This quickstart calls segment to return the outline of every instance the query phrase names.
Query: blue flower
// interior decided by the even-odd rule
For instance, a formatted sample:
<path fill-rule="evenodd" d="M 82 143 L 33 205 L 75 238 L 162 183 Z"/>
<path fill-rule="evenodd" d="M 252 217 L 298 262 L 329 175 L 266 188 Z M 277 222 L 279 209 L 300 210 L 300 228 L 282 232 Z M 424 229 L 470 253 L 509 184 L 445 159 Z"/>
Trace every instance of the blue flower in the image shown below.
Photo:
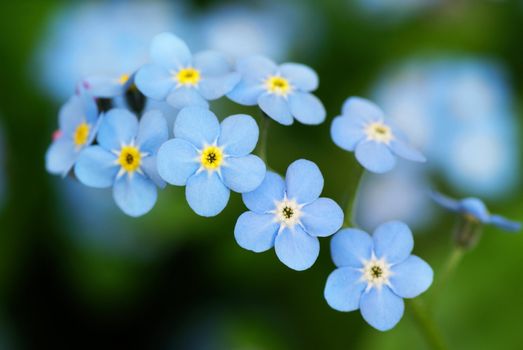
<path fill-rule="evenodd" d="M 372 237 L 362 230 L 349 228 L 342 230 L 334 236 L 331 242 L 331 252 L 334 263 L 338 268 L 331 273 L 327 279 L 324 295 L 328 303 L 333 309 L 346 312 L 359 309 L 365 321 L 378 330 L 385 331 L 394 327 L 400 320 L 404 311 L 404 305 L 403 298 L 414 298 L 428 289 L 433 280 L 433 272 L 430 266 L 423 260 L 411 253 L 414 244 L 412 234 L 407 225 L 399 221 L 390 221 L 379 226 L 374 232 Z"/>
<path fill-rule="evenodd" d="M 82 151 L 93 142 L 97 131 L 99 122 L 98 109 L 95 100 L 86 94 L 72 96 L 67 103 L 63 105 L 59 113 L 59 130 L 55 133 L 55 137 L 46 154 L 46 168 L 49 173 L 66 175 L 74 165 Z"/>
<path fill-rule="evenodd" d="M 156 164 L 156 153 L 161 144 L 168 140 L 167 122 L 159 111 L 150 111 L 143 115 L 140 121 L 129 111 L 122 109 L 113 109 L 103 116 L 97 137 L 98 145 L 91 146 L 85 149 L 77 161 L 75 168 L 75 176 L 85 185 L 98 188 L 107 188 L 113 186 L 113 197 L 116 203 L 128 216 L 140 216 L 151 210 L 157 199 L 157 186 L 163 187 L 164 183 L 158 176 Z"/>
<path fill-rule="evenodd" d="M 144 66 L 139 70 L 136 76 L 136 84 L 140 91 L 148 97 L 159 100 L 166 99 L 169 104 L 178 109 L 191 106 L 208 107 L 208 100 L 215 100 L 230 92 L 240 80 L 239 74 L 231 71 L 231 67 L 227 59 L 223 54 L 212 51 L 205 51 L 192 56 L 190 50 L 182 40 L 170 33 L 163 33 L 158 35 L 153 39 L 150 50 L 152 63 Z"/>
<path fill-rule="evenodd" d="M 97 98 L 113 98 L 123 96 L 127 90 L 128 90 L 133 86 L 134 82 L 134 77 L 128 74 L 123 74 L 117 77 L 97 76 L 92 76 L 84 79 L 81 83 L 81 87 L 84 91 Z"/>
<path fill-rule="evenodd" d="M 250 154 L 256 146 L 259 134 L 258 126 L 252 117 L 240 114 L 228 117 L 220 124 L 217 117 L 210 110 L 200 107 L 187 107 L 180 111 L 175 121 L 174 128 L 174 138 L 163 144 L 158 152 L 158 172 L 165 181 L 173 185 L 186 186 L 186 197 L 189 205 L 199 215 L 208 217 L 217 215 L 226 207 L 231 191 L 242 193 L 253 191 L 262 183 L 266 172 L 265 163 L 257 156 Z"/>
<path fill-rule="evenodd" d="M 437 192 L 432 192 L 431 195 L 435 202 L 444 208 L 450 211 L 462 215 L 465 219 L 483 224 L 491 224 L 510 232 L 518 232 L 521 228 L 521 223 L 509 220 L 499 215 L 490 214 L 485 204 L 479 198 L 467 198 L 460 200 L 455 200 Z"/>
<path fill-rule="evenodd" d="M 292 63 L 286 63 L 279 66 L 267 58 L 260 56 L 251 56 L 237 61 L 237 70 L 242 76 L 242 80 L 227 96 L 233 101 L 243 105 L 259 105 L 263 112 L 279 123 L 285 125 L 291 125 L 295 118 L 302 123 L 314 125 L 322 123 L 326 116 L 325 108 L 319 99 L 310 93 L 318 88 L 319 80 L 317 74 L 310 68 L 302 64 Z"/>
<path fill-rule="evenodd" d="M 351 97 L 345 101 L 342 110 L 342 115 L 335 118 L 332 123 L 331 128 L 331 136 L 335 144 L 341 148 L 348 151 L 355 151 L 356 158 L 363 167 L 372 172 L 377 173 L 384 173 L 390 171 L 396 164 L 396 155 L 408 160 L 420 162 L 424 162 L 425 158 L 420 152 L 412 148 L 405 142 L 405 138 L 401 132 L 392 125 L 390 121 L 385 121 L 385 117 L 383 111 L 373 103 L 365 99 L 357 97 Z"/>
<path fill-rule="evenodd" d="M 274 246 L 277 255 L 281 262 L 295 270 L 305 270 L 312 266 L 318 257 L 320 247 L 318 237 L 324 237 L 334 234 L 343 224 L 343 212 L 336 202 L 328 198 L 319 198 L 322 191 L 324 182 L 323 177 L 317 165 L 307 160 L 301 159 L 294 162 L 288 167 L 285 181 L 276 173 L 268 172 L 262 184 L 255 191 L 243 194 L 243 201 L 250 211 L 245 212 L 239 217 L 235 227 L 235 239 L 241 247 L 256 252 L 266 251 Z"/>

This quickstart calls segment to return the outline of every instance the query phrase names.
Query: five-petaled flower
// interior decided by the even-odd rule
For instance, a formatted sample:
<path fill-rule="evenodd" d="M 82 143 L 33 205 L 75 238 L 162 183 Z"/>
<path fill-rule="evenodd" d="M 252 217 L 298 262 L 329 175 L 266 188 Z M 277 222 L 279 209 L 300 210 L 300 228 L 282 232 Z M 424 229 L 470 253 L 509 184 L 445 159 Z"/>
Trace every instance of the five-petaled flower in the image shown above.
<path fill-rule="evenodd" d="M 95 138 L 100 118 L 99 119 L 98 110 L 95 100 L 87 94 L 73 95 L 66 104 L 61 109 L 59 113 L 59 130 L 53 134 L 53 141 L 46 154 L 46 168 L 50 173 L 66 175 L 74 165 L 83 149 L 91 144 Z"/>
<path fill-rule="evenodd" d="M 430 266 L 424 261 L 411 253 L 414 244 L 412 234 L 407 225 L 398 221 L 392 221 L 380 225 L 375 231 L 372 237 L 365 232 L 358 229 L 343 229 L 332 238 L 331 245 L 331 252 L 334 263 L 338 268 L 331 273 L 327 279 L 324 295 L 329 305 L 339 311 L 353 311 L 360 309 L 362 316 L 370 325 L 379 330 L 384 331 L 391 329 L 398 323 L 404 313 L 404 305 L 403 298 L 414 298 L 428 289 L 433 280 L 433 272 Z"/>
<path fill-rule="evenodd" d="M 355 155 L 360 164 L 369 171 L 376 173 L 384 173 L 391 170 L 396 165 L 396 160 L 395 155 L 413 161 L 424 162 L 425 158 L 421 153 L 407 144 L 405 138 L 401 132 L 388 121 L 385 120 L 385 116 L 382 110 L 373 103 L 365 99 L 357 97 L 351 97 L 345 101 L 342 110 L 342 115 L 335 118 L 332 123 L 331 128 L 331 136 L 335 144 L 341 148 L 348 151 L 355 151 Z"/>
<path fill-rule="evenodd" d="M 199 215 L 208 217 L 217 215 L 226 207 L 231 191 L 242 193 L 253 191 L 262 183 L 266 172 L 265 163 L 257 156 L 250 154 L 256 146 L 259 134 L 258 126 L 252 117 L 240 114 L 231 116 L 223 120 L 220 125 L 217 117 L 209 110 L 201 107 L 188 107 L 180 110 L 174 125 L 174 138 L 163 144 L 158 152 L 158 170 L 161 177 L 170 184 L 180 186 L 186 186 L 186 197 L 189 205 Z"/>
<path fill-rule="evenodd" d="M 262 184 L 254 191 L 243 195 L 243 201 L 250 211 L 245 212 L 239 217 L 235 227 L 235 239 L 241 247 L 256 252 L 262 252 L 274 247 L 278 258 L 286 265 L 295 270 L 305 270 L 312 266 L 318 257 L 320 247 L 318 237 L 325 237 L 333 234 L 342 226 L 344 214 L 336 202 L 327 198 L 319 198 L 322 191 L 324 182 L 323 177 L 317 165 L 307 160 L 301 159 L 294 162 L 288 167 L 285 181 L 276 173 L 268 172 Z"/>
<path fill-rule="evenodd" d="M 227 96 L 236 103 L 247 105 L 259 105 L 263 112 L 279 123 L 285 125 L 291 125 L 295 118 L 302 123 L 313 125 L 322 123 L 325 119 L 326 113 L 324 106 L 318 98 L 310 93 L 318 87 L 319 80 L 317 74 L 310 68 L 302 64 L 292 63 L 286 63 L 279 66 L 267 58 L 260 56 L 251 56 L 238 61 L 236 67 L 242 78 L 240 82 Z"/>
<path fill-rule="evenodd" d="M 75 174 L 80 182 L 88 186 L 99 188 L 105 188 L 113 186 L 113 198 L 122 211 L 131 216 L 140 216 L 151 210 L 157 200 L 157 190 L 156 186 L 163 187 L 164 183 L 158 176 L 156 164 L 156 156 L 158 148 L 168 139 L 168 130 L 166 121 L 161 112 L 157 111 L 150 111 L 143 115 L 139 122 L 135 115 L 124 109 L 112 109 L 104 115 L 98 132 L 97 139 L 98 144 L 86 148 L 79 158 L 75 166 Z"/>
<path fill-rule="evenodd" d="M 198 53 L 193 56 L 185 43 L 173 34 L 163 33 L 156 36 L 152 42 L 150 52 L 152 63 L 145 65 L 137 72 L 135 82 L 138 88 L 145 96 L 158 100 L 165 100 L 176 109 L 192 106 L 208 107 L 208 100 L 215 100 L 230 92 L 239 81 L 240 77 L 238 73 L 232 72 L 230 63 L 223 54 L 212 51 L 206 51 Z"/>

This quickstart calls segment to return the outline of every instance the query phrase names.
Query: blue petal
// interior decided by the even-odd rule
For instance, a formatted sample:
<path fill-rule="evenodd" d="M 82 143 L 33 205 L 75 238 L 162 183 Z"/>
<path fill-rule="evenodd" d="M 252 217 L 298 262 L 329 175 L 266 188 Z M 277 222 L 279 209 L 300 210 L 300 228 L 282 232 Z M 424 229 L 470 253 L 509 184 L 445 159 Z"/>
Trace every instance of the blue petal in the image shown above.
<path fill-rule="evenodd" d="M 198 161 L 198 152 L 192 144 L 182 139 L 171 139 L 163 144 L 159 149 L 157 155 L 157 166 L 160 177 L 168 183 L 179 186 L 184 186 L 190 176 L 194 174 L 200 165 Z"/>
<path fill-rule="evenodd" d="M 227 94 L 227 97 L 231 100 L 239 104 L 246 105 L 257 105 L 259 96 L 264 92 L 264 88 L 261 82 L 254 81 L 256 82 L 241 80 L 235 87 L 232 91 Z"/>
<path fill-rule="evenodd" d="M 301 221 L 306 232 L 314 236 L 324 237 L 329 236 L 337 232 L 342 227 L 344 215 L 342 210 L 336 202 L 328 198 L 320 198 L 303 207 Z"/>
<path fill-rule="evenodd" d="M 331 136 L 335 144 L 341 148 L 348 151 L 354 151 L 358 143 L 362 141 L 365 137 L 364 127 L 360 120 L 342 116 L 337 116 L 333 121 L 331 125 Z"/>
<path fill-rule="evenodd" d="M 286 174 L 286 189 L 288 198 L 295 199 L 298 203 L 303 204 L 309 203 L 319 198 L 323 188 L 324 180 L 319 168 L 316 164 L 308 160 L 300 159 L 293 162 L 288 168 Z"/>
<path fill-rule="evenodd" d="M 231 72 L 231 65 L 228 59 L 223 53 L 209 50 L 197 53 L 193 57 L 192 61 L 194 68 L 200 71 L 201 74 L 205 76 L 217 76 L 224 75 Z"/>
<path fill-rule="evenodd" d="M 124 109 L 112 109 L 104 115 L 100 126 L 98 132 L 97 140 L 100 145 L 107 150 L 116 150 L 120 149 L 122 145 L 126 145 L 131 144 L 138 132 L 138 121 L 135 115 Z"/>
<path fill-rule="evenodd" d="M 156 36 L 155 36 L 152 42 L 150 50 L 150 55 L 153 62 L 160 65 L 167 70 L 175 70 L 186 66 L 190 63 L 191 55 L 190 51 L 185 42 L 176 36 L 170 33 L 162 33 Z"/>
<path fill-rule="evenodd" d="M 260 95 L 258 99 L 258 103 L 263 112 L 267 114 L 271 118 L 279 123 L 283 125 L 290 125 L 293 123 L 293 119 L 288 102 L 284 97 L 274 94 L 265 93 Z"/>
<path fill-rule="evenodd" d="M 383 120 L 384 114 L 382 110 L 376 105 L 372 102 L 368 100 L 358 97 L 349 97 L 344 103 L 342 109 L 342 114 L 351 118 L 355 118 L 369 122 Z"/>
<path fill-rule="evenodd" d="M 157 198 L 157 191 L 156 187 L 152 181 L 137 173 L 133 173 L 133 176 L 123 176 L 116 180 L 113 189 L 113 197 L 116 203 L 124 213 L 130 216 L 137 217 L 145 214 L 151 210 L 156 202 Z"/>
<path fill-rule="evenodd" d="M 142 117 L 139 123 L 139 128 L 136 141 L 141 151 L 146 152 L 153 156 L 161 145 L 168 140 L 168 131 L 167 122 L 161 111 L 156 110 L 152 110 L 145 113 Z"/>
<path fill-rule="evenodd" d="M 149 157 L 142 158 L 141 168 L 147 176 L 149 178 L 155 183 L 155 185 L 163 189 L 166 185 L 165 181 L 161 178 L 158 172 L 157 161 L 157 157 L 155 156 L 147 156 Z"/>
<path fill-rule="evenodd" d="M 46 170 L 53 174 L 57 174 L 66 175 L 74 164 L 79 154 L 79 152 L 75 150 L 75 147 L 71 139 L 62 137 L 52 143 L 46 153 Z"/>
<path fill-rule="evenodd" d="M 403 262 L 392 267 L 392 274 L 390 278 L 391 288 L 398 296 L 405 298 L 414 298 L 427 290 L 433 282 L 433 270 L 425 261 L 416 256 L 411 255 Z"/>
<path fill-rule="evenodd" d="M 331 256 L 336 266 L 341 267 L 348 266 L 356 268 L 361 268 L 363 265 L 363 261 L 371 259 L 373 248 L 373 242 L 371 236 L 359 229 L 347 228 L 348 229 L 343 229 L 333 236 L 331 243 Z"/>
<path fill-rule="evenodd" d="M 175 82 L 171 73 L 161 66 L 153 64 L 146 64 L 136 73 L 135 81 L 137 88 L 147 97 L 158 100 L 164 100 L 175 85 Z"/>
<path fill-rule="evenodd" d="M 208 100 L 214 100 L 219 98 L 225 95 L 233 90 L 240 80 L 240 76 L 237 72 L 233 72 L 217 77 L 204 77 L 199 85 L 199 91 L 204 98 Z"/>
<path fill-rule="evenodd" d="M 80 96 L 74 95 L 62 106 L 59 112 L 59 127 L 63 134 L 68 135 L 72 135 L 75 131 L 78 125 L 85 121 L 85 117 L 84 102 Z"/>
<path fill-rule="evenodd" d="M 359 308 L 361 296 L 366 287 L 366 283 L 363 283 L 361 279 L 362 275 L 361 271 L 358 270 L 351 267 L 343 267 L 335 270 L 330 274 L 327 280 L 324 292 L 324 296 L 329 306 L 336 310 L 345 312 L 357 310 Z"/>
<path fill-rule="evenodd" d="M 275 240 L 275 250 L 279 260 L 292 269 L 299 271 L 305 270 L 311 267 L 318 257 L 320 248 L 318 237 L 313 237 L 308 234 L 298 225 L 297 225 L 292 228 L 285 228 L 278 234 Z"/>
<path fill-rule="evenodd" d="M 460 206 L 460 212 L 471 215 L 483 223 L 489 223 L 490 215 L 486 206 L 480 199 L 476 198 L 466 198 L 461 201 Z"/>
<path fill-rule="evenodd" d="M 385 144 L 373 141 L 366 141 L 366 140 L 357 144 L 355 154 L 357 159 L 362 166 L 368 170 L 375 173 L 384 173 L 393 169 L 396 163 L 396 159 L 389 149 Z"/>
<path fill-rule="evenodd" d="M 497 215 L 491 215 L 490 218 L 490 223 L 496 226 L 505 230 L 513 232 L 517 232 L 521 230 L 521 223 L 519 222 L 509 220 L 501 216 Z"/>
<path fill-rule="evenodd" d="M 283 76 L 289 79 L 292 85 L 296 87 L 301 91 L 309 92 L 317 89 L 319 82 L 318 76 L 314 70 L 307 66 L 302 64 L 294 63 L 287 63 L 280 65 L 279 69 Z"/>
<path fill-rule="evenodd" d="M 92 96 L 100 98 L 111 98 L 123 95 L 125 91 L 125 84 L 121 84 L 118 79 L 113 77 L 95 76 L 84 79 L 84 83 L 88 86 L 87 90 Z"/>
<path fill-rule="evenodd" d="M 213 144 L 218 138 L 220 134 L 220 125 L 218 120 L 214 113 L 207 109 L 200 107 L 187 107 L 180 111 L 175 121 L 174 128 L 174 136 L 188 141 L 200 149 L 207 145 Z"/>
<path fill-rule="evenodd" d="M 242 75 L 243 80 L 251 81 L 260 83 L 270 75 L 274 74 L 278 67 L 277 68 L 276 64 L 267 58 L 262 56 L 255 55 L 241 59 L 237 62 L 236 70 Z"/>
<path fill-rule="evenodd" d="M 264 179 L 266 171 L 265 163 L 258 157 L 254 155 L 248 155 L 241 157 L 230 157 L 226 159 L 226 163 L 221 168 L 221 172 L 224 184 L 230 189 L 239 193 L 244 193 L 254 191 L 261 184 Z"/>
<path fill-rule="evenodd" d="M 100 188 L 106 188 L 112 186 L 117 173 L 119 169 L 115 163 L 116 157 L 112 153 L 97 145 L 86 148 L 80 155 L 75 166 L 75 174 L 79 181 L 88 186 Z"/>
<path fill-rule="evenodd" d="M 388 263 L 395 264 L 402 262 L 411 254 L 414 244 L 412 233 L 409 227 L 401 221 L 391 221 L 378 226 L 373 234 L 374 249 L 375 253 L 378 258 L 385 258 Z"/>
<path fill-rule="evenodd" d="M 244 156 L 252 152 L 255 148 L 258 141 L 259 131 L 257 123 L 251 116 L 243 114 L 229 116 L 221 122 L 221 133 L 218 141 L 218 145 L 224 148 L 224 152 L 228 155 L 237 156 Z"/>
<path fill-rule="evenodd" d="M 243 201 L 247 208 L 257 213 L 263 214 L 271 211 L 275 209 L 275 202 L 283 200 L 285 193 L 285 184 L 281 176 L 273 172 L 267 171 L 264 179 L 259 187 L 255 190 L 251 192 L 245 193 L 242 195 Z"/>
<path fill-rule="evenodd" d="M 293 92 L 289 97 L 289 104 L 292 115 L 299 121 L 304 124 L 312 125 L 316 125 L 321 124 L 325 120 L 326 116 L 326 111 L 323 105 L 319 99 L 315 96 L 309 93 L 297 92 Z"/>
<path fill-rule="evenodd" d="M 242 248 L 257 252 L 262 252 L 274 247 L 274 242 L 279 226 L 274 220 L 274 215 L 270 214 L 259 214 L 249 211 L 244 213 L 239 217 L 234 230 L 235 239 Z"/>
<path fill-rule="evenodd" d="M 384 286 L 379 290 L 376 288 L 372 288 L 369 292 L 363 293 L 360 303 L 361 314 L 367 323 L 373 327 L 381 331 L 386 331 L 392 329 L 402 318 L 404 311 L 404 304 L 403 299 L 393 293 L 388 287 Z"/>
<path fill-rule="evenodd" d="M 210 217 L 219 214 L 226 206 L 228 202 L 230 194 L 229 189 L 224 185 L 216 172 L 211 172 L 203 171 L 198 174 L 193 175 L 188 179 L 186 187 L 186 197 L 189 205 L 197 214 L 206 217 Z"/>
<path fill-rule="evenodd" d="M 171 92 L 167 98 L 167 102 L 176 109 L 182 109 L 188 107 L 195 107 L 208 108 L 209 104 L 195 88 L 187 87 L 180 87 L 175 89 Z"/>
<path fill-rule="evenodd" d="M 424 162 L 427 160 L 422 153 L 414 148 L 413 148 L 408 145 L 403 141 L 396 138 L 390 142 L 389 146 L 393 153 L 405 159 L 412 161 L 420 162 Z"/>
<path fill-rule="evenodd" d="M 442 194 L 438 192 L 432 190 L 431 195 L 432 199 L 438 204 L 446 209 L 454 212 L 458 212 L 460 208 L 460 202 Z"/>

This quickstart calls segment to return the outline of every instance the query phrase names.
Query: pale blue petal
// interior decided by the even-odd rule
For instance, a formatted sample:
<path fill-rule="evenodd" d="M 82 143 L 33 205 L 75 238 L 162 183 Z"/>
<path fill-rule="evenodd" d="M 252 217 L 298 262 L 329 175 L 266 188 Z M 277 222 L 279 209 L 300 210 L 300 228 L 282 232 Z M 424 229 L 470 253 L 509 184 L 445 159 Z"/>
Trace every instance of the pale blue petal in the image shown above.
<path fill-rule="evenodd" d="M 390 142 L 389 146 L 393 153 L 405 159 L 412 161 L 421 162 L 425 162 L 426 160 L 425 156 L 421 152 L 414 148 L 408 145 L 402 140 L 396 138 Z"/>
<path fill-rule="evenodd" d="M 258 157 L 254 155 L 249 155 L 241 157 L 230 157 L 225 160 L 225 164 L 221 168 L 221 172 L 224 184 L 230 189 L 234 191 L 234 192 L 243 193 L 254 191 L 261 184 L 264 179 L 266 171 L 265 163 Z"/>
<path fill-rule="evenodd" d="M 124 109 L 112 109 L 104 115 L 99 128 L 97 138 L 99 144 L 107 150 L 119 150 L 121 146 L 131 144 L 138 132 L 138 121 L 135 115 Z"/>
<path fill-rule="evenodd" d="M 317 89 L 319 82 L 318 76 L 314 70 L 307 66 L 302 64 L 294 63 L 287 63 L 280 65 L 279 69 L 283 76 L 289 79 L 292 85 L 296 87 L 299 91 L 309 92 Z"/>
<path fill-rule="evenodd" d="M 299 225 L 296 225 L 292 228 L 285 228 L 278 234 L 275 240 L 275 250 L 279 260 L 292 269 L 299 271 L 305 270 L 311 267 L 318 257 L 320 248 L 318 238 L 311 236 L 304 231 Z"/>
<path fill-rule="evenodd" d="M 337 116 L 333 121 L 331 125 L 331 136 L 335 144 L 341 148 L 348 151 L 354 151 L 358 143 L 362 141 L 366 136 L 364 130 L 364 125 L 362 125 L 361 121 L 347 117 L 341 116 Z"/>
<path fill-rule="evenodd" d="M 489 223 L 490 215 L 486 206 L 480 199 L 476 198 L 466 198 L 461 201 L 460 206 L 460 212 L 471 215 L 483 223 Z"/>
<path fill-rule="evenodd" d="M 203 76 L 219 76 L 224 75 L 231 72 L 231 65 L 228 59 L 223 53 L 209 50 L 197 53 L 193 57 L 192 61 L 194 68 L 200 71 Z"/>
<path fill-rule="evenodd" d="M 86 121 L 86 117 L 84 107 L 84 102 L 80 96 L 74 95 L 62 106 L 59 112 L 59 128 L 63 134 L 68 135 L 72 135 L 75 131 L 78 125 L 83 122 Z"/>
<path fill-rule="evenodd" d="M 447 196 L 435 191 L 432 191 L 431 194 L 432 199 L 438 204 L 444 208 L 450 211 L 457 212 L 460 210 L 460 202 Z"/>
<path fill-rule="evenodd" d="M 126 85 L 119 82 L 119 80 L 113 77 L 95 76 L 84 79 L 83 83 L 87 86 L 86 88 L 89 93 L 93 96 L 99 98 L 111 98 L 123 95 L 125 92 Z"/>
<path fill-rule="evenodd" d="M 66 175 L 74 164 L 79 154 L 79 152 L 75 150 L 75 146 L 73 142 L 70 138 L 62 137 L 53 142 L 46 152 L 46 170 L 51 173 L 54 174 Z"/>
<path fill-rule="evenodd" d="M 309 203 L 319 198 L 323 188 L 324 180 L 320 170 L 316 164 L 308 160 L 300 159 L 293 162 L 288 168 L 286 174 L 286 189 L 288 198 L 296 200 L 299 204 L 304 204 Z"/>
<path fill-rule="evenodd" d="M 369 292 L 363 293 L 360 303 L 361 314 L 367 323 L 373 327 L 381 331 L 386 331 L 392 329 L 402 318 L 404 311 L 404 304 L 403 299 L 393 293 L 388 287 L 385 286 L 380 289 L 372 288 Z"/>
<path fill-rule="evenodd" d="M 314 236 L 324 237 L 329 236 L 337 232 L 341 227 L 343 223 L 344 215 L 343 211 L 337 203 L 331 199 L 327 198 L 320 198 L 303 207 L 301 221 L 306 232 Z"/>
<path fill-rule="evenodd" d="M 147 97 L 157 100 L 164 100 L 175 85 L 175 81 L 172 74 L 164 68 L 158 65 L 152 64 L 146 64 L 136 73 L 135 81 L 137 88 Z"/>
<path fill-rule="evenodd" d="M 402 262 L 411 254 L 414 244 L 412 233 L 409 227 L 405 223 L 398 221 L 389 221 L 377 227 L 373 234 L 374 250 L 375 253 L 378 258 L 385 258 L 388 263 L 395 264 Z"/>
<path fill-rule="evenodd" d="M 189 206 L 199 215 L 206 217 L 216 216 L 218 214 L 225 208 L 228 202 L 230 194 L 229 190 L 222 182 L 222 181 L 216 172 L 208 173 L 207 171 L 203 171 L 198 174 L 193 175 L 188 179 L 186 187 L 186 196 Z"/>
<path fill-rule="evenodd" d="M 385 144 L 369 140 L 370 141 L 365 140 L 357 144 L 355 154 L 356 158 L 363 167 L 372 172 L 380 174 L 387 172 L 393 169 L 396 163 L 396 158 Z"/>
<path fill-rule="evenodd" d="M 278 68 L 274 62 L 265 57 L 256 55 L 255 56 L 251 56 L 241 59 L 237 62 L 236 69 L 242 76 L 243 80 L 253 81 L 257 81 L 261 82 L 269 76 L 275 73 Z"/>
<path fill-rule="evenodd" d="M 290 125 L 293 123 L 293 119 L 288 102 L 284 97 L 274 94 L 263 93 L 265 94 L 260 95 L 258 99 L 258 103 L 263 112 L 271 118 L 279 123 L 283 125 Z"/>
<path fill-rule="evenodd" d="M 189 87 L 180 87 L 173 90 L 167 97 L 167 101 L 170 105 L 176 109 L 182 109 L 188 107 L 195 107 L 208 108 L 209 104 L 195 88 Z"/>
<path fill-rule="evenodd" d="M 261 82 L 255 81 L 249 81 L 241 80 L 235 87 L 232 91 L 227 94 L 227 97 L 231 100 L 239 104 L 246 105 L 256 105 L 260 96 L 265 90 Z"/>
<path fill-rule="evenodd" d="M 392 274 L 390 278 L 391 288 L 395 294 L 403 298 L 412 298 L 416 297 L 427 290 L 433 282 L 433 270 L 425 261 L 415 255 L 411 255 L 404 261 L 392 267 Z"/>
<path fill-rule="evenodd" d="M 382 110 L 375 104 L 369 100 L 358 97 L 349 97 L 344 103 L 342 109 L 342 114 L 351 118 L 356 118 L 360 120 L 365 120 L 366 122 L 379 121 L 384 119 L 384 114 Z"/>
<path fill-rule="evenodd" d="M 503 217 L 499 215 L 491 215 L 490 218 L 489 223 L 494 225 L 505 230 L 512 232 L 517 232 L 521 230 L 521 224 L 520 222 L 512 221 Z"/>
<path fill-rule="evenodd" d="M 148 153 L 153 156 L 161 145 L 168 140 L 168 131 L 167 122 L 160 110 L 152 110 L 145 113 L 140 120 L 139 124 L 139 128 L 136 140 L 141 151 Z"/>
<path fill-rule="evenodd" d="M 259 214 L 249 211 L 244 213 L 239 217 L 234 230 L 235 239 L 241 247 L 258 253 L 265 251 L 273 247 L 275 238 L 279 227 L 278 223 L 274 222 L 274 215 L 270 214 Z"/>
<path fill-rule="evenodd" d="M 78 159 L 74 168 L 75 174 L 79 181 L 88 186 L 99 188 L 106 188 L 112 186 L 119 168 L 115 163 L 116 159 L 116 156 L 98 145 L 90 146 L 83 150 Z"/>
<path fill-rule="evenodd" d="M 219 98 L 225 95 L 233 90 L 240 80 L 240 76 L 237 72 L 232 72 L 221 76 L 213 77 L 203 77 L 198 87 L 201 94 L 205 99 L 210 100 L 214 100 Z"/>
<path fill-rule="evenodd" d="M 304 124 L 311 125 L 316 125 L 321 124 L 325 120 L 326 116 L 326 112 L 325 108 L 320 100 L 315 96 L 309 93 L 299 92 L 293 92 L 289 97 L 289 104 L 292 115 L 299 121 Z"/>
<path fill-rule="evenodd" d="M 155 183 L 155 185 L 163 189 L 166 185 L 165 181 L 161 178 L 158 172 L 157 161 L 157 157 L 155 156 L 147 156 L 149 157 L 142 158 L 141 168 L 147 176 L 149 178 Z"/>
<path fill-rule="evenodd" d="M 152 42 L 150 50 L 150 55 L 153 62 L 160 65 L 167 70 L 175 70 L 188 65 L 191 59 L 191 53 L 185 42 L 176 36 L 170 33 L 162 33 L 156 36 L 155 36 Z"/>
<path fill-rule="evenodd" d="M 179 186 L 184 186 L 187 182 L 188 178 L 196 172 L 200 166 L 198 161 L 199 157 L 198 153 L 194 146 L 189 142 L 181 139 L 171 139 L 163 144 L 159 149 L 157 155 L 157 167 L 160 177 L 168 183 Z"/>
<path fill-rule="evenodd" d="M 176 138 L 180 138 L 188 141 L 200 149 L 207 145 L 213 144 L 218 138 L 220 134 L 220 125 L 218 120 L 214 113 L 207 109 L 200 107 L 187 107 L 180 111 L 175 121 L 174 128 L 174 134 Z"/>
<path fill-rule="evenodd" d="M 281 176 L 273 172 L 267 171 L 264 179 L 259 187 L 255 190 L 251 192 L 245 193 L 242 195 L 243 201 L 247 208 L 257 213 L 263 214 L 275 209 L 275 202 L 280 201 L 284 198 L 285 192 L 285 183 Z"/>
<path fill-rule="evenodd" d="M 336 266 L 341 267 L 348 266 L 356 268 L 361 268 L 363 265 L 363 261 L 368 260 L 371 258 L 373 250 L 373 241 L 370 235 L 360 229 L 347 228 L 341 230 L 335 235 L 333 237 L 331 241 L 331 256 Z"/>
<path fill-rule="evenodd" d="M 235 156 L 244 156 L 252 152 L 255 148 L 258 141 L 259 133 L 259 129 L 257 123 L 251 116 L 243 114 L 229 116 L 221 122 L 221 133 L 218 140 L 218 145 L 224 148 L 224 152 L 228 155 Z"/>
<path fill-rule="evenodd" d="M 336 310 L 345 312 L 357 310 L 359 308 L 361 296 L 367 285 L 361 281 L 362 273 L 356 269 L 351 267 L 343 267 L 335 270 L 328 276 L 324 292 L 324 296 L 329 306 Z"/>
<path fill-rule="evenodd" d="M 116 180 L 113 189 L 113 197 L 116 203 L 125 214 L 133 217 L 137 217 L 145 214 L 151 210 L 156 202 L 157 198 L 157 188 L 151 180 L 137 173 L 133 173 L 132 177 L 125 175 Z"/>

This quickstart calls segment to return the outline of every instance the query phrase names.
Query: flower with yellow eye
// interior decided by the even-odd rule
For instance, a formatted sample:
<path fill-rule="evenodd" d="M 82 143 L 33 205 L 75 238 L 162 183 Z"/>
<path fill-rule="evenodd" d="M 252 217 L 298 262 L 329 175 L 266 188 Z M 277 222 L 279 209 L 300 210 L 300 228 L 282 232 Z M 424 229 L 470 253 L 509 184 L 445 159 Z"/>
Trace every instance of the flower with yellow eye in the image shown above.
<path fill-rule="evenodd" d="M 114 77 L 98 76 L 92 76 L 83 80 L 80 87 L 96 98 L 112 98 L 124 95 L 134 84 L 134 76 L 127 73 L 122 74 Z"/>
<path fill-rule="evenodd" d="M 373 103 L 365 99 L 357 97 L 351 97 L 345 101 L 342 110 L 342 115 L 335 118 L 332 123 L 331 128 L 331 136 L 335 144 L 341 148 L 348 151 L 354 151 L 357 159 L 362 166 L 368 170 L 375 173 L 384 173 L 391 170 L 395 166 L 396 160 L 395 156 L 399 156 L 408 160 L 420 162 L 424 162 L 425 158 L 420 152 L 408 145 L 402 133 L 397 129 L 393 127 L 391 123 L 385 120 L 384 114 L 380 108 Z"/>
<path fill-rule="evenodd" d="M 157 200 L 157 188 L 165 185 L 158 175 L 156 164 L 157 149 L 168 139 L 167 122 L 160 111 L 150 111 L 144 114 L 139 122 L 135 115 L 124 109 L 112 109 L 103 116 L 97 137 L 98 145 L 88 147 L 80 156 L 75 166 L 75 174 L 79 181 L 88 186 L 99 188 L 113 187 L 113 197 L 116 203 L 128 216 L 140 216 L 151 210 Z"/>

